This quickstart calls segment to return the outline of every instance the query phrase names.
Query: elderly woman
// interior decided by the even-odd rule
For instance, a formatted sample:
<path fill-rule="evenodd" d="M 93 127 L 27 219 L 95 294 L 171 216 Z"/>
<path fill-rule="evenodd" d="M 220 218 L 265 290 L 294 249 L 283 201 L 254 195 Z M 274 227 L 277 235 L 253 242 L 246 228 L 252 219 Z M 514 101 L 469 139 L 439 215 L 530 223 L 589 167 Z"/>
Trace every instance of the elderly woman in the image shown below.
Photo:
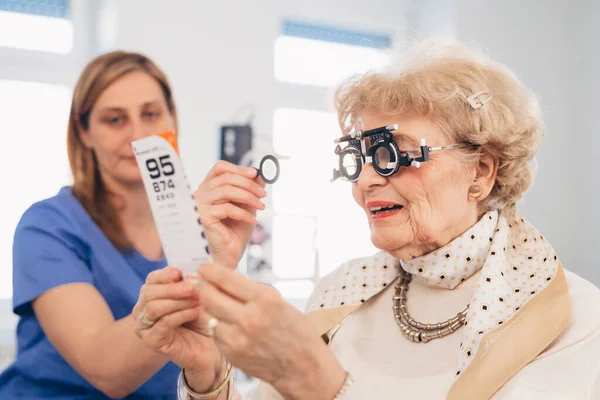
<path fill-rule="evenodd" d="M 134 310 L 142 340 L 182 367 L 181 392 L 190 399 L 240 398 L 231 380 L 231 365 L 263 380 L 253 399 L 494 399 L 600 399 L 600 294 L 593 285 L 565 270 L 545 237 L 517 213 L 515 204 L 532 183 L 531 163 L 545 134 L 535 97 L 506 68 L 459 44 L 429 42 L 415 45 L 399 65 L 381 73 L 371 73 L 346 82 L 337 92 L 337 108 L 344 135 L 336 152 L 342 161 L 336 175 L 351 181 L 353 197 L 366 214 L 373 244 L 382 251 L 370 257 L 348 261 L 318 283 L 304 316 L 285 302 L 274 289 L 252 282 L 221 264 L 241 256 L 261 191 L 249 169 L 218 162 L 197 192 L 199 208 L 216 263 L 200 267 L 199 306 L 187 307 L 188 284 L 174 267 L 151 273 Z M 225 194 L 234 201 L 225 206 L 219 199 Z"/>

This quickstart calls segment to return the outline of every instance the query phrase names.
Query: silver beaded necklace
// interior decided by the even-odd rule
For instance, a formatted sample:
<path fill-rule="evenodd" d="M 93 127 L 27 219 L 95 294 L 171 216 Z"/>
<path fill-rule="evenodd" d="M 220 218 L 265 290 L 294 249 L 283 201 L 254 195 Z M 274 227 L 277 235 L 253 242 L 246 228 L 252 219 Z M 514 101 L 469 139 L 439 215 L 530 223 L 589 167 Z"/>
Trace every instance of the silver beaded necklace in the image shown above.
<path fill-rule="evenodd" d="M 416 343 L 426 343 L 433 339 L 444 337 L 454 332 L 466 324 L 466 316 L 469 309 L 469 305 L 454 317 L 446 321 L 432 324 L 424 324 L 413 319 L 407 311 L 406 300 L 406 294 L 408 290 L 408 286 L 413 276 L 400 268 L 400 277 L 395 287 L 395 294 L 393 298 L 393 306 L 394 316 L 403 334 L 407 339 Z"/>

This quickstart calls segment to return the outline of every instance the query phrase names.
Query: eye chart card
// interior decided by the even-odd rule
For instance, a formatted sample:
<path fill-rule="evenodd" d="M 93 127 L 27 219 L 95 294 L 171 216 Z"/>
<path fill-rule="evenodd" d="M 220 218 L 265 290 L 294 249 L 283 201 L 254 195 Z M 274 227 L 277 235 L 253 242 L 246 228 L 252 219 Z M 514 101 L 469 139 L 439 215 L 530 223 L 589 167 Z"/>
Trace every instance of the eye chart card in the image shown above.
<path fill-rule="evenodd" d="M 192 278 L 197 275 L 197 269 L 201 263 L 211 262 L 208 246 L 196 209 L 195 201 L 180 159 L 175 133 L 170 131 L 157 135 L 151 136 L 132 142 L 134 152 L 143 180 L 166 258 L 169 265 L 180 268 L 185 278 Z"/>

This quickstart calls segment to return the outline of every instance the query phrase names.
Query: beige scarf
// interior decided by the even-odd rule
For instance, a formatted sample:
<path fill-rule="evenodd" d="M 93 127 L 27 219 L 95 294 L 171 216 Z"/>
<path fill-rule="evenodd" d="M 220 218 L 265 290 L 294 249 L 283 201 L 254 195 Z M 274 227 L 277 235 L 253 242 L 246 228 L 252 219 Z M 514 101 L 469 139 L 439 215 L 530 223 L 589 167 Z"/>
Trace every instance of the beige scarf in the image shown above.
<path fill-rule="evenodd" d="M 545 349 L 569 324 L 571 317 L 571 307 L 566 280 L 560 263 L 550 245 L 536 229 L 520 217 L 513 207 L 499 212 L 495 210 L 487 213 L 471 228 L 447 245 L 429 254 L 402 262 L 385 252 L 380 252 L 372 257 L 351 261 L 340 267 L 344 270 L 340 279 L 312 296 L 313 301 L 308 306 L 307 315 L 320 332 L 325 335 L 336 330 L 347 316 L 394 281 L 402 268 L 427 284 L 452 289 L 481 269 L 480 280 L 471 299 L 465 326 L 457 334 L 463 335 L 462 345 L 458 350 L 457 375 L 446 399 L 488 399 L 515 374 Z"/>

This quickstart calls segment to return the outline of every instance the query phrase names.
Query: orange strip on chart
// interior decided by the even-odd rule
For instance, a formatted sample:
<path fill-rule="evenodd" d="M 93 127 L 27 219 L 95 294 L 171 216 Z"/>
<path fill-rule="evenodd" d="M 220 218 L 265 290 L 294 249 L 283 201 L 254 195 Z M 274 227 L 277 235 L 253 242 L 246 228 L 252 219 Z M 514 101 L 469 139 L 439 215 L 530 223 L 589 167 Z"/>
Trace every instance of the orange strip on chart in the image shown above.
<path fill-rule="evenodd" d="M 171 144 L 178 156 L 180 156 L 177 140 L 177 138 L 174 131 L 165 131 L 167 132 L 160 133 L 159 136 L 163 138 L 169 142 Z"/>

